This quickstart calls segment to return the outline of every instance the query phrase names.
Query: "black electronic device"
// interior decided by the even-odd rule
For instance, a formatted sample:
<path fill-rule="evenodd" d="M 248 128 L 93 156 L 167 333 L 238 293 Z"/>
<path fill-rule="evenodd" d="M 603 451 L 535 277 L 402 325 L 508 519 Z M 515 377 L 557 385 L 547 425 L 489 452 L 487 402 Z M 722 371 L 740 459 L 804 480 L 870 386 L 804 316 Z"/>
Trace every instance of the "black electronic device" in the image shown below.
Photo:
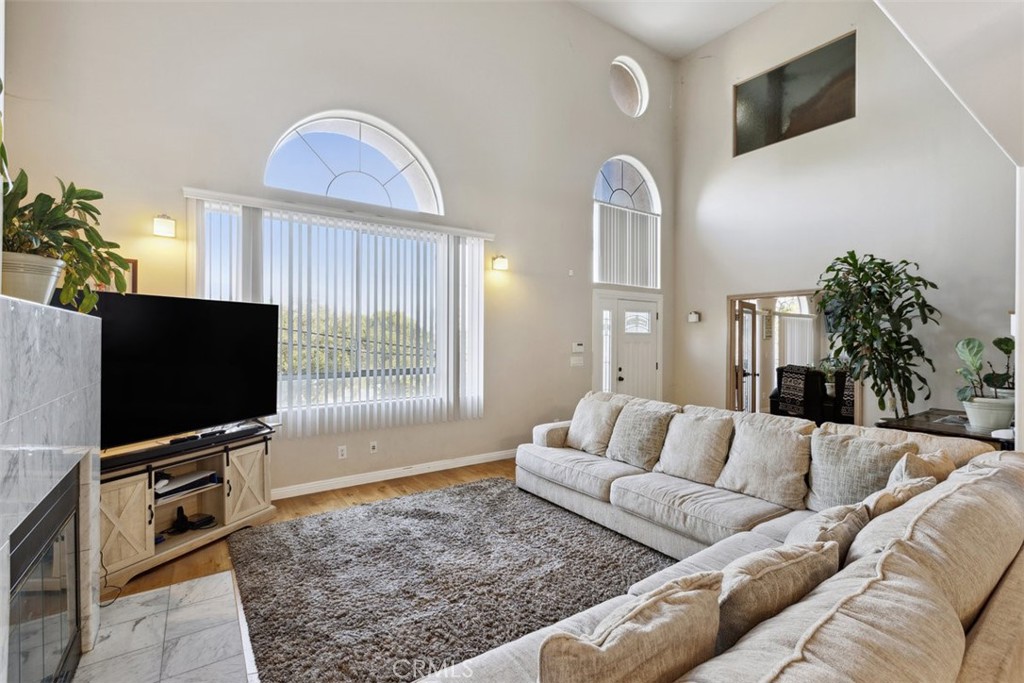
<path fill-rule="evenodd" d="M 276 414 L 279 317 L 277 305 L 102 292 L 95 313 L 102 321 L 101 447 L 105 449 L 206 429 Z M 210 437 L 213 442 L 227 434 Z M 53 301 L 59 303 L 59 291 Z"/>

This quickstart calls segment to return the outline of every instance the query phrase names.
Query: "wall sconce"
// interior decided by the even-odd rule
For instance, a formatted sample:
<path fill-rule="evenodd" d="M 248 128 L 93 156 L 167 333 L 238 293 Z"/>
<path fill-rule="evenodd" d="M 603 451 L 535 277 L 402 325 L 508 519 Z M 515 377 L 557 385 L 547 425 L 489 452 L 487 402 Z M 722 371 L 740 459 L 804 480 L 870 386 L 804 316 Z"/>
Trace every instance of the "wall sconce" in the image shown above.
<path fill-rule="evenodd" d="M 176 238 L 176 220 L 165 214 L 161 214 L 153 218 L 153 234 L 157 236 L 172 238 Z"/>
<path fill-rule="evenodd" d="M 493 257 L 491 262 L 492 264 L 492 270 L 499 271 L 509 271 L 509 261 L 507 257 L 503 255 L 498 255 Z"/>

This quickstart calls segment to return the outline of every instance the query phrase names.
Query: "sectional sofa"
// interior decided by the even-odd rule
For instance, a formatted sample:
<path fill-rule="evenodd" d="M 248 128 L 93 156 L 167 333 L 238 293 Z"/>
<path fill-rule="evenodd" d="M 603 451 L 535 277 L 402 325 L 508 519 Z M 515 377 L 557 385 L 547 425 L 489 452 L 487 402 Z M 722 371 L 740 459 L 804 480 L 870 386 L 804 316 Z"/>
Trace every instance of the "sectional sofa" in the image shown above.
<path fill-rule="evenodd" d="M 518 447 L 516 476 L 519 487 L 681 560 L 636 584 L 620 596 L 422 680 L 432 683 L 455 680 L 497 683 L 572 683 L 585 680 L 646 682 L 841 681 L 1024 682 L 1024 454 L 995 452 L 983 442 L 848 425 L 822 424 L 783 417 L 668 404 L 594 392 L 581 400 L 572 421 L 536 426 L 532 443 Z"/>

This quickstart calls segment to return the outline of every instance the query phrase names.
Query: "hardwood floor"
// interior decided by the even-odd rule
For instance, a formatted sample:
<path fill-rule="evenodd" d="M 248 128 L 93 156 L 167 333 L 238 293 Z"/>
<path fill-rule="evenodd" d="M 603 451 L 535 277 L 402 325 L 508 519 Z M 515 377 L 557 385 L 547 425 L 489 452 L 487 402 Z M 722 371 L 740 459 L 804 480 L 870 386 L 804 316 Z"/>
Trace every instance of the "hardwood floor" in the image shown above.
<path fill-rule="evenodd" d="M 495 477 L 514 479 L 514 459 L 494 462 L 374 483 L 275 501 L 276 514 L 268 523 L 278 522 L 385 499 Z M 123 596 L 158 588 L 231 569 L 232 565 L 226 540 L 221 540 L 136 577 L 129 582 L 121 594 Z M 105 594 L 105 600 L 114 596 Z"/>

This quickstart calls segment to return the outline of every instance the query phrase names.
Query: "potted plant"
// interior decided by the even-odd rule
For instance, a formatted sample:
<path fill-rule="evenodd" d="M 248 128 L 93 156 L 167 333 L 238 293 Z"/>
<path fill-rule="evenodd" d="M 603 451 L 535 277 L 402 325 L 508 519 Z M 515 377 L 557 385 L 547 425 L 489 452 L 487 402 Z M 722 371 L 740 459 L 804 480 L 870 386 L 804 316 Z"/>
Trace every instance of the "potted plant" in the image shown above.
<path fill-rule="evenodd" d="M 886 410 L 890 398 L 896 418 L 908 416 L 910 403 L 916 400 L 918 391 L 923 391 L 926 399 L 931 395 L 927 380 L 920 370 L 922 363 L 934 371 L 934 363 L 927 357 L 919 339 L 912 333 L 915 323 L 937 323 L 941 313 L 925 299 L 925 291 L 938 288 L 934 283 L 912 272 L 920 269 L 918 264 L 903 260 L 894 263 L 869 254 L 862 257 L 851 251 L 831 262 L 819 279 L 818 308 L 825 316 L 832 358 L 847 358 L 849 377 L 854 380 L 867 380 L 878 399 L 879 410 Z"/>
<path fill-rule="evenodd" d="M 58 178 L 61 191 L 57 198 L 41 192 L 28 200 L 28 176 L 22 169 L 13 181 L 3 179 L 4 201 L 2 243 L 3 257 L 2 290 L 5 294 L 46 304 L 50 301 L 59 276 L 63 274 L 61 301 L 65 305 L 73 302 L 80 312 L 87 313 L 94 308 L 99 298 L 91 283 L 100 283 L 123 293 L 128 289 L 125 273 L 129 265 L 116 251 L 118 244 L 104 240 L 97 229 L 99 212 L 92 202 L 103 197 L 100 192 L 65 183 Z"/>
<path fill-rule="evenodd" d="M 968 383 L 957 390 L 957 398 L 961 401 L 972 428 L 993 430 L 1007 428 L 1013 419 L 1015 400 L 1011 397 L 999 397 L 998 391 L 1013 383 L 1012 372 L 996 373 L 989 362 L 990 372 L 985 374 L 984 344 L 976 338 L 964 338 L 955 345 L 955 350 L 963 365 L 955 371 Z M 1008 363 L 1013 350 L 1013 339 L 1000 338 L 992 343 L 1001 351 L 1006 354 Z M 986 397 L 986 386 L 991 390 L 991 395 Z M 1011 345 L 1006 344 L 1007 339 Z"/>
<path fill-rule="evenodd" d="M 848 365 L 845 359 L 838 358 L 831 356 L 827 356 L 820 361 L 817 369 L 823 373 L 825 382 L 826 394 L 831 397 L 835 397 L 836 386 L 835 383 L 835 377 L 837 372 L 848 372 Z"/>

